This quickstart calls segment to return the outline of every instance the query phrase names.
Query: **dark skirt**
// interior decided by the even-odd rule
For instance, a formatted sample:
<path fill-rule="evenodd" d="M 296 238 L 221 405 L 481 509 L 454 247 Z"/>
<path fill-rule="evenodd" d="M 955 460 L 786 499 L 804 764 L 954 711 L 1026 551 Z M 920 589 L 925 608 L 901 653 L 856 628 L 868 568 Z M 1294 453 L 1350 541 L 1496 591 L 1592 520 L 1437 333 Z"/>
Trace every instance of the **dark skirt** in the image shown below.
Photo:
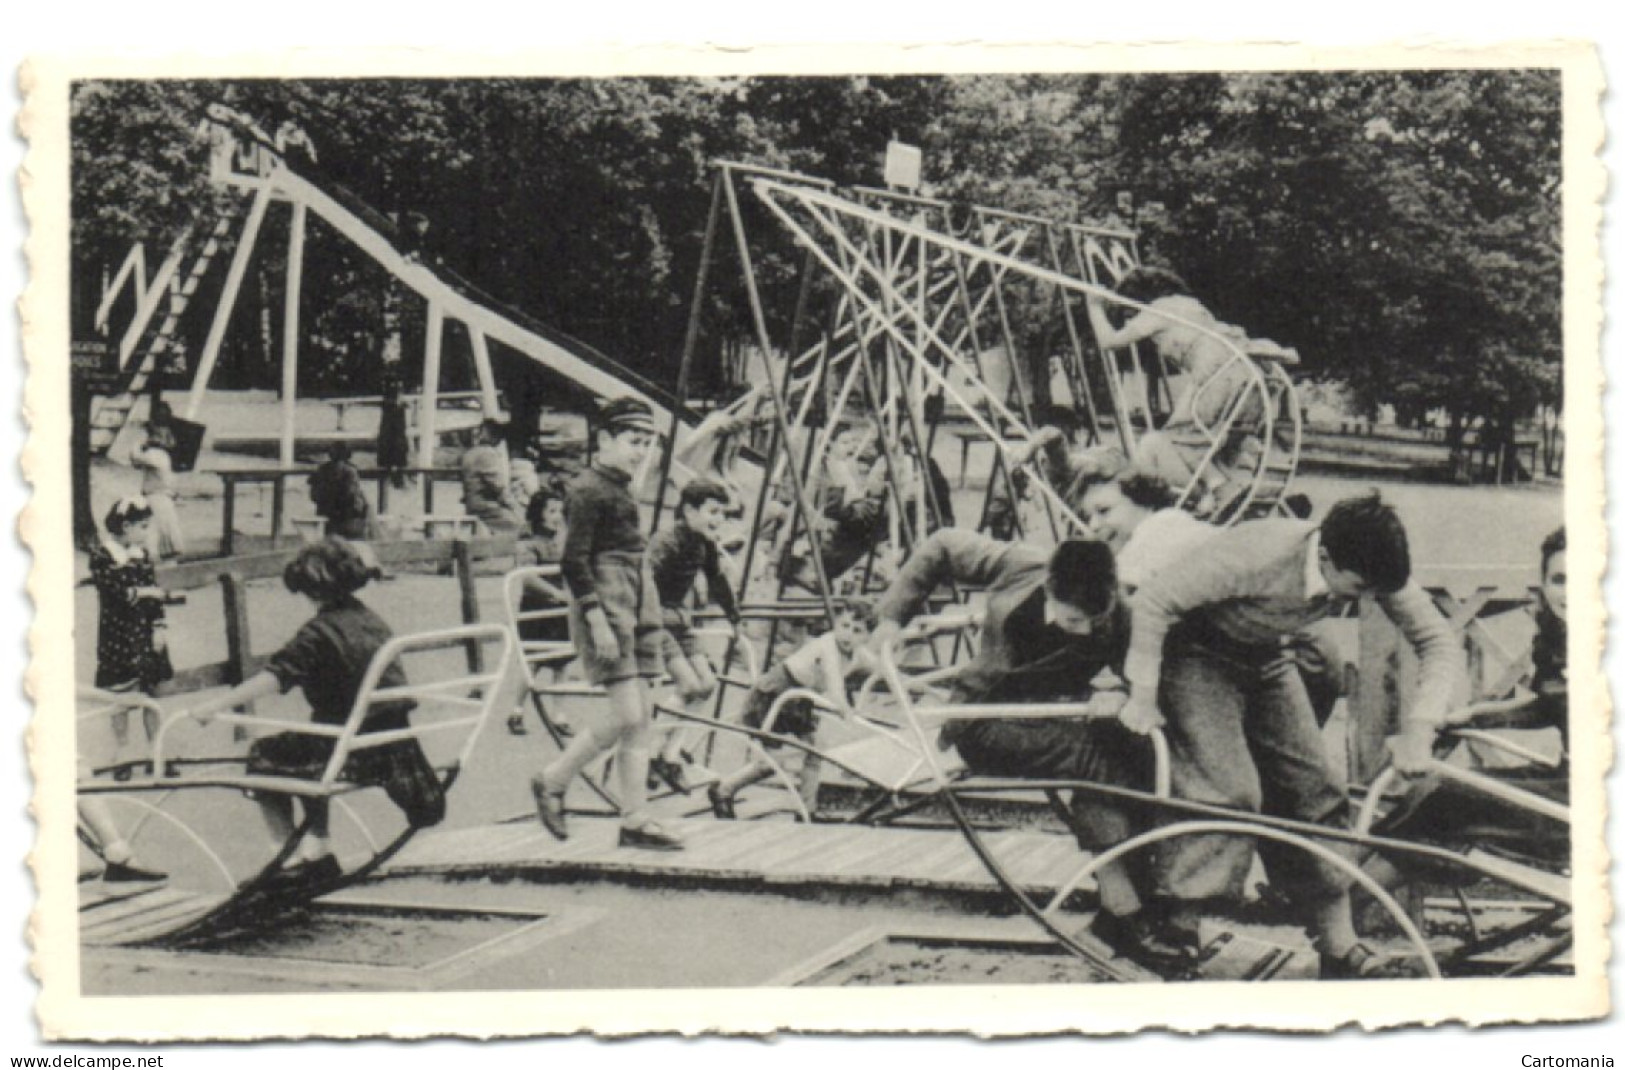
<path fill-rule="evenodd" d="M 354 784 L 381 787 L 393 803 L 402 810 L 412 828 L 426 828 L 439 823 L 445 815 L 445 796 L 442 783 L 416 740 L 402 740 L 350 753 L 340 773 L 340 779 Z M 319 780 L 332 756 L 335 740 L 298 733 L 285 733 L 257 739 L 250 747 L 247 759 L 247 774 Z"/>

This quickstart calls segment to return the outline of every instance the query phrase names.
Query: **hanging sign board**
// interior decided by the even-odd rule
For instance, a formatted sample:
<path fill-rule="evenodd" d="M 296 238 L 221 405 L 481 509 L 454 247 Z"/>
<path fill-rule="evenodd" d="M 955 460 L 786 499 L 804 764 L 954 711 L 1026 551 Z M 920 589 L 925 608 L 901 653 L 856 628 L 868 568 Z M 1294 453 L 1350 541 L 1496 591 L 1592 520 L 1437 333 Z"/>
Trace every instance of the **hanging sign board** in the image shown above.
<path fill-rule="evenodd" d="M 918 147 L 895 141 L 888 143 L 884 172 L 884 181 L 888 187 L 913 192 L 918 190 L 921 182 L 922 154 Z"/>

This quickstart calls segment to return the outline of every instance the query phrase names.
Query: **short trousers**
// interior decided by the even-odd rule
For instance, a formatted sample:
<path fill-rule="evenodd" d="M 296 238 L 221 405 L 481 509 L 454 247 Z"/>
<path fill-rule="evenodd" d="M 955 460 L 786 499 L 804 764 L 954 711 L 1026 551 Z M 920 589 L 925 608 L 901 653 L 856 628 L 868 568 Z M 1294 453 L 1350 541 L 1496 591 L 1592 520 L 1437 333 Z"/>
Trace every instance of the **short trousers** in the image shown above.
<path fill-rule="evenodd" d="M 593 556 L 594 579 L 602 608 L 618 643 L 615 658 L 606 660 L 595 650 L 583 610 L 577 602 L 571 602 L 569 618 L 571 635 L 586 679 L 592 684 L 602 686 L 638 677 L 657 678 L 665 672 L 665 634 L 661 624 L 658 596 L 640 553 L 608 552 Z"/>
<path fill-rule="evenodd" d="M 691 613 L 678 607 L 663 607 L 663 619 L 664 629 L 672 641 L 668 649 L 668 656 L 677 655 L 692 661 L 701 656 L 698 638 L 694 632 Z"/>

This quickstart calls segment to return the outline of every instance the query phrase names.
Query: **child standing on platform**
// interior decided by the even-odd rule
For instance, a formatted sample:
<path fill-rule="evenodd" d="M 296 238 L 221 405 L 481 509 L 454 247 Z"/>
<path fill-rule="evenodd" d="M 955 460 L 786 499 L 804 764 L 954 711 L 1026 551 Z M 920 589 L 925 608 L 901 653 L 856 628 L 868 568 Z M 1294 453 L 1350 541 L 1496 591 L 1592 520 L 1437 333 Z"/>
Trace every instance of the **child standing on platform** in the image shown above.
<path fill-rule="evenodd" d="M 701 477 L 688 482 L 681 492 L 674 523 L 655 537 L 649 548 L 650 571 L 660 598 L 664 629 L 672 641 L 666 648 L 666 666 L 685 705 L 694 705 L 714 695 L 718 681 L 707 657 L 699 650 L 688 602 L 699 574 L 705 575 L 707 597 L 724 612 L 732 628 L 738 625 L 739 614 L 732 586 L 723 572 L 717 541 L 725 521 L 729 495 L 727 488 L 718 481 Z M 650 763 L 653 774 L 678 791 L 687 791 L 682 764 L 682 732 L 670 732 L 664 752 Z"/>
<path fill-rule="evenodd" d="M 144 498 L 137 496 L 118 500 L 105 517 L 106 538 L 90 554 L 91 577 L 98 594 L 99 608 L 95 686 L 109 692 L 154 695 L 158 684 L 173 675 L 168 653 L 167 632 L 163 602 L 166 593 L 158 587 L 149 545 L 153 510 Z M 128 710 L 112 714 L 111 724 L 116 746 L 114 762 L 117 779 L 128 780 Z M 157 731 L 156 712 L 149 708 L 143 710 L 144 727 L 149 743 Z"/>
<path fill-rule="evenodd" d="M 657 850 L 680 850 L 684 843 L 652 820 L 646 811 L 652 705 L 648 681 L 662 674 L 662 631 L 659 600 L 644 559 L 646 546 L 631 485 L 656 438 L 652 410 L 643 400 L 625 396 L 603 406 L 596 425 L 597 460 L 570 485 L 566 506 L 568 530 L 561 567 L 571 600 L 571 634 L 588 680 L 607 689 L 607 710 L 577 734 L 562 754 L 531 780 L 540 822 L 558 839 L 567 839 L 564 792 L 589 762 L 614 748 L 621 810 L 620 846 Z"/>
<path fill-rule="evenodd" d="M 806 643 L 778 665 L 766 671 L 751 689 L 743 715 L 743 723 L 752 729 L 762 729 L 775 702 L 788 690 L 799 688 L 817 692 L 842 709 L 849 703 L 848 677 L 855 674 L 869 675 L 876 667 L 864 645 L 875 625 L 875 610 L 869 602 L 853 599 L 838 602 L 831 631 Z M 766 760 L 760 758 L 707 788 L 713 814 L 722 820 L 735 818 L 734 798 L 738 791 L 771 775 L 774 769 Z M 811 743 L 816 737 L 817 715 L 811 699 L 799 698 L 784 702 L 769 730 Z M 782 763 L 797 776 L 799 793 L 809 810 L 815 809 L 821 761 L 807 752 L 795 751 L 796 756 Z M 767 743 L 769 749 L 783 746 Z"/>

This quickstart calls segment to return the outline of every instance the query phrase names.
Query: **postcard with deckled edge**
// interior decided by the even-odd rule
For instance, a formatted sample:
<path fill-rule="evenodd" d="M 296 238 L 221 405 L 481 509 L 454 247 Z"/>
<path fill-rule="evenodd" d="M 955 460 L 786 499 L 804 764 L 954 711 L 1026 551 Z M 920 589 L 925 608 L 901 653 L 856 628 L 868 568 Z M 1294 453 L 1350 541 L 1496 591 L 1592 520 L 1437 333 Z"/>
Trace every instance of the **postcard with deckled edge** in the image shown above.
<path fill-rule="evenodd" d="M 42 55 L 25 66 L 26 345 L 35 841 L 31 945 L 46 1039 L 123 1040 L 916 1031 L 1002 1035 L 1578 1021 L 1607 1015 L 1609 697 L 1599 665 L 1603 642 L 1600 63 L 1583 42 L 1479 46 L 670 47 L 490 54 L 325 50 L 213 56 Z"/>

